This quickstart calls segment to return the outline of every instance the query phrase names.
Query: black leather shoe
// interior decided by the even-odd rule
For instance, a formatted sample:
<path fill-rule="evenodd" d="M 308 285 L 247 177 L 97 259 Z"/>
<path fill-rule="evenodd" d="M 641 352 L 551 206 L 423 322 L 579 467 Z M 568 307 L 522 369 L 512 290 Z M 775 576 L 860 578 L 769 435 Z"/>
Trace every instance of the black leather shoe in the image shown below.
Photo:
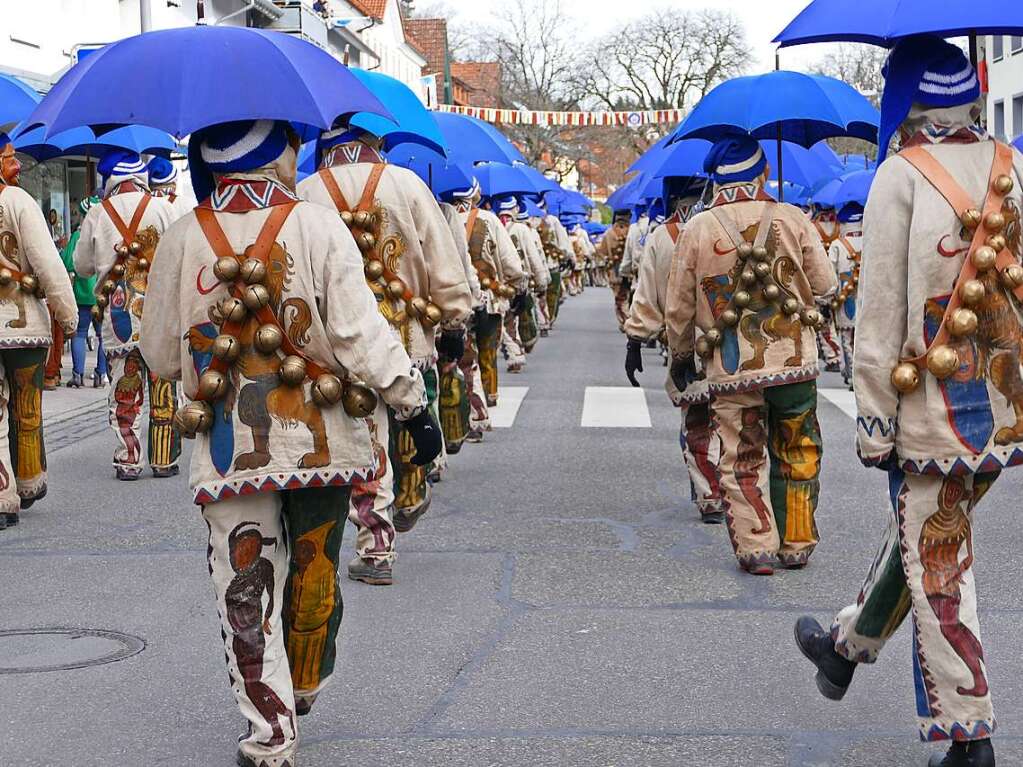
<path fill-rule="evenodd" d="M 816 684 L 822 695 L 828 699 L 838 701 L 844 697 L 850 684 L 857 664 L 847 660 L 836 653 L 831 635 L 811 616 L 803 616 L 797 620 L 794 631 L 796 642 L 804 656 L 817 667 Z"/>
<path fill-rule="evenodd" d="M 928 767 L 995 767 L 994 749 L 989 738 L 975 741 L 957 742 L 953 743 L 946 754 L 933 754 L 928 763 Z"/>

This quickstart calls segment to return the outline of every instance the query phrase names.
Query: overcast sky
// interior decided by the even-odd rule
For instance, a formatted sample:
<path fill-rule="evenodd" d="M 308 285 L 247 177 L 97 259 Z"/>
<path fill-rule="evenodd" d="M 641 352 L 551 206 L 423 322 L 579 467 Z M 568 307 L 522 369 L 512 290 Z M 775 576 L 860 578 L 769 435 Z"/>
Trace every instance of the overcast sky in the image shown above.
<path fill-rule="evenodd" d="M 709 8 L 732 12 L 741 19 L 745 26 L 748 38 L 758 59 L 758 68 L 765 71 L 774 68 L 774 45 L 770 42 L 799 12 L 809 4 L 809 0 L 674 0 L 669 6 L 683 10 L 699 10 Z M 578 22 L 580 43 L 611 30 L 615 27 L 655 9 L 669 5 L 661 0 L 560 0 L 565 13 Z M 507 4 L 507 0 L 444 0 L 445 4 L 457 12 L 460 20 L 487 23 Z M 827 46 L 813 45 L 787 49 L 782 52 L 782 68 L 798 69 L 819 58 L 826 52 Z M 419 0 L 422 6 L 429 6 L 429 0 Z"/>

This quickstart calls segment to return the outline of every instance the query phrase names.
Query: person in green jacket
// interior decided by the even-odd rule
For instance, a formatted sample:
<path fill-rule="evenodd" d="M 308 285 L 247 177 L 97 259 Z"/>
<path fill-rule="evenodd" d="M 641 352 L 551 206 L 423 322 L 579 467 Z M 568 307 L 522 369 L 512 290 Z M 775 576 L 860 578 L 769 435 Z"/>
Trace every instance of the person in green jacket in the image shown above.
<path fill-rule="evenodd" d="M 94 388 L 101 388 L 109 384 L 107 361 L 103 349 L 99 322 L 92 317 L 92 307 L 96 304 L 95 288 L 98 277 L 82 278 L 77 276 L 74 265 L 74 253 L 80 234 L 80 225 L 74 231 L 61 252 L 61 256 L 71 278 L 79 315 L 77 331 L 72 341 L 72 354 L 73 374 L 67 386 L 71 388 L 82 388 L 84 384 L 84 373 L 86 357 L 87 338 L 90 325 L 94 328 L 97 340 L 97 361 L 92 378 Z M 82 221 L 91 206 L 99 202 L 99 198 L 95 196 L 83 199 L 78 205 Z"/>

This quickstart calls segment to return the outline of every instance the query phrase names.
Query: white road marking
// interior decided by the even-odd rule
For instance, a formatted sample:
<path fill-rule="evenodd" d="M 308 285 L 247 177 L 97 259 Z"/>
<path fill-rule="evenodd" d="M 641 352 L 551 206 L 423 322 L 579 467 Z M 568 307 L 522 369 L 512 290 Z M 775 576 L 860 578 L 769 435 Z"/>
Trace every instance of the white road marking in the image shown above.
<path fill-rule="evenodd" d="M 492 428 L 509 428 L 513 426 L 520 407 L 530 387 L 506 387 L 498 386 L 498 405 L 488 409 Z"/>
<path fill-rule="evenodd" d="M 650 428 L 652 424 L 644 392 L 642 388 L 628 387 L 587 387 L 585 391 L 581 426 L 599 428 Z"/>
<path fill-rule="evenodd" d="M 854 420 L 857 416 L 857 409 L 854 392 L 844 389 L 819 388 L 818 393 L 837 407 Z"/>

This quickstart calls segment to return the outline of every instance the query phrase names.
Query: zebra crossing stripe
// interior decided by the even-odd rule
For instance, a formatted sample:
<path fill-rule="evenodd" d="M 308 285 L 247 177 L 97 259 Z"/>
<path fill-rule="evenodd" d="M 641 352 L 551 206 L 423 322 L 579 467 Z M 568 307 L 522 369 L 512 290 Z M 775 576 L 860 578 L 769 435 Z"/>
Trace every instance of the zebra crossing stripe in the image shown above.
<path fill-rule="evenodd" d="M 844 412 L 845 414 L 854 419 L 857 417 L 857 407 L 855 397 L 855 393 L 844 389 L 820 388 L 818 391 L 820 395 Z"/>
<path fill-rule="evenodd" d="M 584 398 L 581 426 L 587 428 L 651 428 L 651 421 L 644 390 L 640 388 L 630 387 L 586 387 Z"/>
<path fill-rule="evenodd" d="M 520 407 L 530 387 L 506 387 L 498 386 L 498 405 L 488 409 L 492 428 L 509 428 L 513 426 Z"/>

